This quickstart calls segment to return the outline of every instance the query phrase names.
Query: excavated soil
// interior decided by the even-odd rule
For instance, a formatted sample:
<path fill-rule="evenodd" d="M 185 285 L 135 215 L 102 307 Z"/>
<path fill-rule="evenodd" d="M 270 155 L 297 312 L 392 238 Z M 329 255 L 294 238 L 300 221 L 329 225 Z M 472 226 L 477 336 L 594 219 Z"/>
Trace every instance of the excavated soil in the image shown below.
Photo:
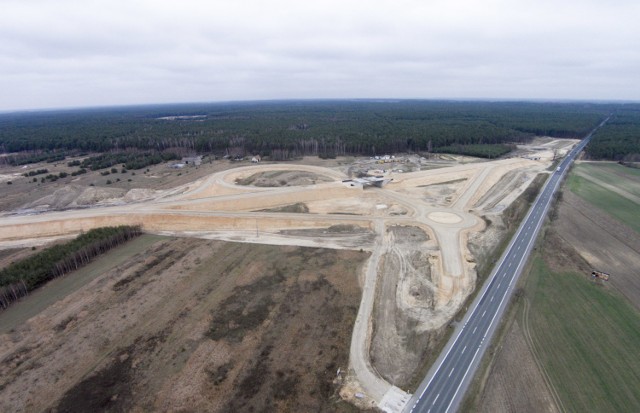
<path fill-rule="evenodd" d="M 336 392 L 340 382 L 336 372 L 347 368 L 351 331 L 360 297 L 357 275 L 369 254 L 351 251 L 231 243 L 190 239 L 167 239 L 155 243 L 148 249 L 66 296 L 11 332 L 0 336 L 0 410 L 67 412 L 110 411 L 220 412 L 241 411 L 341 411 Z"/>
<path fill-rule="evenodd" d="M 374 331 L 372 338 L 370 353 L 371 361 L 381 375 L 391 384 L 404 388 L 413 377 L 417 369 L 421 367 L 426 352 L 433 348 L 441 336 L 441 331 L 422 331 L 418 328 L 419 320 L 412 318 L 410 314 L 402 310 L 402 305 L 396 301 L 403 288 L 399 284 L 408 283 L 408 289 L 412 299 L 422 308 L 434 309 L 435 290 L 431 277 L 429 252 L 434 246 L 427 244 L 429 237 L 421 228 L 413 226 L 392 226 L 388 230 L 395 243 L 402 248 L 393 248 L 382 256 L 381 273 L 376 290 L 376 300 L 374 308 Z"/>
<path fill-rule="evenodd" d="M 245 178 L 237 178 L 236 183 L 240 185 L 249 185 L 261 187 L 276 187 L 293 186 L 312 185 L 317 183 L 334 181 L 331 178 L 310 172 L 304 171 L 269 171 L 267 172 L 260 172 L 249 176 Z"/>

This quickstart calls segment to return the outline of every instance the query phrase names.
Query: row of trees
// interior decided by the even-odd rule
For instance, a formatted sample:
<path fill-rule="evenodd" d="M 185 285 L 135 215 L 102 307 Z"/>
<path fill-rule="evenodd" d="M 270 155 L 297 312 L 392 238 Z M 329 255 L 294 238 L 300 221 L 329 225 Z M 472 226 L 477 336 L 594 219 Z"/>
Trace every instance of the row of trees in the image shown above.
<path fill-rule="evenodd" d="M 132 152 L 125 152 L 105 153 L 100 155 L 87 158 L 81 162 L 80 166 L 93 170 L 97 170 L 107 168 L 121 164 L 127 169 L 136 170 L 140 169 L 166 161 L 180 158 L 176 153 L 167 151 L 161 152 L 144 152 L 134 151 Z"/>
<path fill-rule="evenodd" d="M 80 235 L 73 240 L 63 244 L 56 245 L 8 266 L 0 271 L 0 308 L 5 309 L 14 301 L 27 294 L 50 280 L 82 267 L 101 254 L 141 234 L 141 228 L 137 226 L 119 226 L 117 227 L 106 227 L 93 229 Z"/>
<path fill-rule="evenodd" d="M 92 110 L 10 114 L 0 115 L 0 151 L 33 153 L 39 151 L 50 155 L 61 151 L 126 152 L 134 150 L 160 152 L 179 149 L 198 152 L 236 155 L 257 154 L 282 159 L 307 155 L 370 155 L 395 152 L 428 151 L 447 146 L 501 144 L 525 141 L 535 134 L 564 137 L 581 137 L 609 113 L 613 106 L 601 104 L 497 102 L 408 101 L 312 101 L 158 106 Z M 200 115 L 196 120 L 174 117 Z"/>
<path fill-rule="evenodd" d="M 14 166 L 42 162 L 49 162 L 51 163 L 64 160 L 66 156 L 64 151 L 46 151 L 36 150 L 34 151 L 28 151 L 19 153 L 15 153 L 8 156 L 0 157 L 0 165 L 5 164 L 9 164 Z"/>

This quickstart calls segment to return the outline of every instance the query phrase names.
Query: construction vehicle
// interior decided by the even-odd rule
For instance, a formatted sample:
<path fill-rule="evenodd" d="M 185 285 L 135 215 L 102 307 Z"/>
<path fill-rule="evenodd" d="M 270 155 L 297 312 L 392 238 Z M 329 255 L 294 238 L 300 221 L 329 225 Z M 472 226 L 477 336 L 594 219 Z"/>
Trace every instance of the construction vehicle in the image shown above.
<path fill-rule="evenodd" d="M 610 274 L 600 271 L 597 270 L 593 270 L 591 274 L 592 278 L 596 280 L 600 279 L 600 280 L 604 281 L 608 281 L 610 276 Z"/>

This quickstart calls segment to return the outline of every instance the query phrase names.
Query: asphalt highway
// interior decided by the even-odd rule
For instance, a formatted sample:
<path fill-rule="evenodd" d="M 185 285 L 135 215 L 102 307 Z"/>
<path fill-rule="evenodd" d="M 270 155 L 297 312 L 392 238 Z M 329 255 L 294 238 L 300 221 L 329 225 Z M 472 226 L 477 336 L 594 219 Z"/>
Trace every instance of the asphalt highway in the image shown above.
<path fill-rule="evenodd" d="M 503 314 L 521 271 L 527 260 L 556 190 L 566 170 L 588 143 L 595 131 L 606 123 L 607 118 L 591 132 L 575 147 L 565 157 L 552 174 L 526 216 L 505 252 L 497 264 L 449 342 L 405 408 L 406 412 L 419 413 L 455 412 L 458 408 L 483 355 L 487 348 Z"/>

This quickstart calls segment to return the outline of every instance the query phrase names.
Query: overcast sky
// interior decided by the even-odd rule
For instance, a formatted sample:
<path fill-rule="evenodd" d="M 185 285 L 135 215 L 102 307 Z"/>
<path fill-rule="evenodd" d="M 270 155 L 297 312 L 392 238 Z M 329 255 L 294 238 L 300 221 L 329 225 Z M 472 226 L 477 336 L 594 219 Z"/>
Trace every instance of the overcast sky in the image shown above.
<path fill-rule="evenodd" d="M 0 0 L 0 110 L 157 103 L 267 99 L 316 98 L 451 98 L 594 99 L 640 100 L 640 2 L 636 0 L 491 0 L 475 1 L 437 0 L 322 0 L 318 1 L 268 0 L 155 1 L 119 0 L 100 1 L 84 0 Z"/>

